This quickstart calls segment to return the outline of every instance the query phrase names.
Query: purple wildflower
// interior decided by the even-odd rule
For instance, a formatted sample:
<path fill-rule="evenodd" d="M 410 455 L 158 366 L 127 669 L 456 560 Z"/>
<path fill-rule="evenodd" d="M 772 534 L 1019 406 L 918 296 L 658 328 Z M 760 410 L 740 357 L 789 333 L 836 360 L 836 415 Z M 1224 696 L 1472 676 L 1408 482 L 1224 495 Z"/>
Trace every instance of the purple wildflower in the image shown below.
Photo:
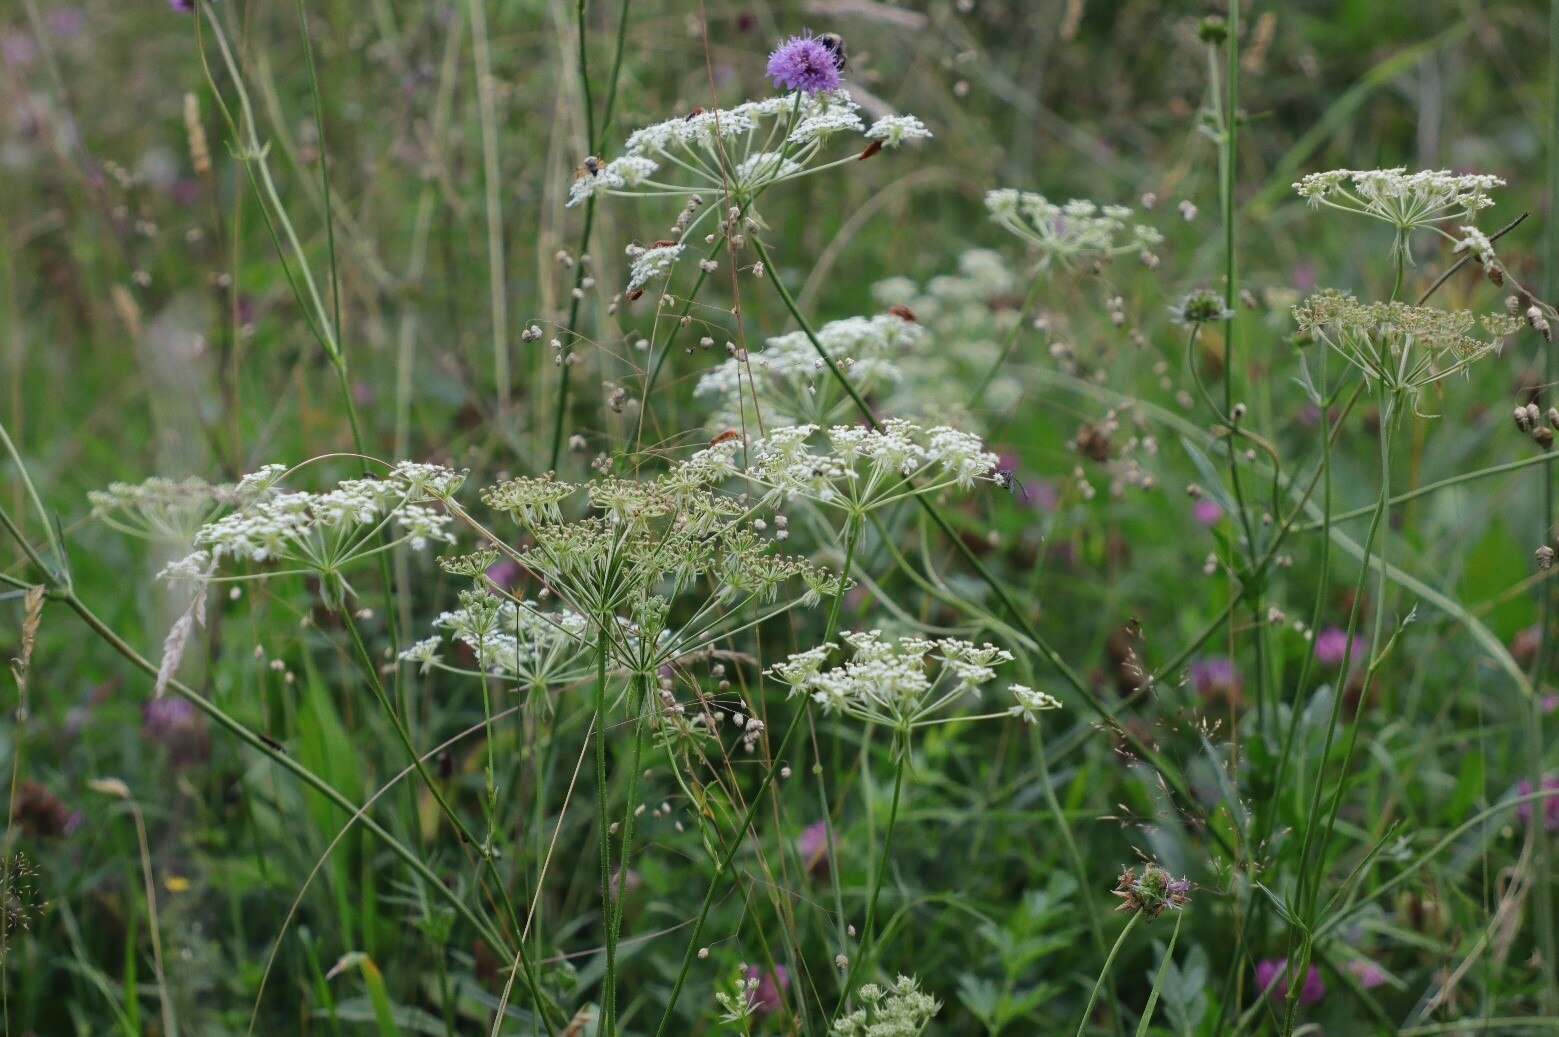
<path fill-rule="evenodd" d="M 141 735 L 149 741 L 161 744 L 166 750 L 169 767 L 174 769 L 206 762 L 210 753 L 210 739 L 204 717 L 185 699 L 169 696 L 159 699 L 148 699 L 142 706 Z"/>
<path fill-rule="evenodd" d="M 807 33 L 788 38 L 770 55 L 767 66 L 767 73 L 774 81 L 775 86 L 806 93 L 814 93 L 836 90 L 841 86 L 841 72 L 836 54 L 821 40 Z"/>
<path fill-rule="evenodd" d="M 1288 993 L 1287 978 L 1288 958 L 1272 959 L 1262 959 L 1256 966 L 1256 982 L 1258 989 L 1266 992 L 1275 1001 L 1285 1001 Z M 1325 984 L 1317 967 L 1311 964 L 1307 969 L 1298 998 L 1300 1004 L 1311 1005 L 1320 1001 L 1325 995 Z"/>
<path fill-rule="evenodd" d="M 761 970 L 756 966 L 749 966 L 745 975 L 748 982 L 757 981 L 757 985 L 749 990 L 748 999 L 756 1014 L 771 1014 L 782 1010 L 784 1006 L 784 995 L 789 986 L 789 973 L 786 965 L 780 964 L 775 966 L 773 971 Z"/>
<path fill-rule="evenodd" d="M 1336 627 L 1328 627 L 1318 632 L 1314 639 L 1314 651 L 1317 661 L 1326 667 L 1340 665 L 1349 653 L 1350 637 L 1343 629 Z M 1359 646 L 1356 641 L 1351 644 L 1356 659 Z"/>
<path fill-rule="evenodd" d="M 1559 831 L 1559 772 L 1545 776 L 1542 780 L 1541 787 L 1543 792 L 1552 794 L 1539 801 L 1528 801 L 1517 804 L 1517 816 L 1523 824 L 1529 824 L 1532 820 L 1534 803 L 1540 802 L 1542 806 L 1543 824 L 1545 831 Z M 1533 787 L 1530 780 L 1524 779 L 1517 784 L 1517 793 L 1524 796 L 1533 793 Z"/>
<path fill-rule="evenodd" d="M 1201 699 L 1205 702 L 1226 701 L 1237 706 L 1242 699 L 1243 683 L 1241 675 L 1231 660 L 1223 656 L 1213 656 L 1194 660 L 1189 668 L 1190 681 Z"/>
<path fill-rule="evenodd" d="M 1388 976 L 1384 969 L 1376 962 L 1367 958 L 1357 958 L 1349 961 L 1348 966 L 1350 971 L 1364 989 L 1372 989 L 1388 982 Z"/>
<path fill-rule="evenodd" d="M 828 837 L 826 821 L 819 820 L 806 826 L 801 833 L 797 841 L 797 850 L 804 866 L 811 875 L 827 875 L 829 868 Z"/>
<path fill-rule="evenodd" d="M 1224 511 L 1221 505 L 1210 499 L 1202 498 L 1197 500 L 1193 506 L 1193 516 L 1196 522 L 1204 526 L 1210 526 L 1215 524 L 1223 517 Z"/>
<path fill-rule="evenodd" d="M 523 573 L 519 564 L 511 559 L 501 559 L 486 568 L 484 575 L 493 586 L 488 588 L 489 592 L 495 594 L 500 590 L 506 591 L 512 588 L 519 580 Z M 672 676 L 669 672 L 665 676 Z"/>
<path fill-rule="evenodd" d="M 169 0 L 170 7 L 175 11 L 181 13 L 191 13 L 195 10 L 196 0 Z"/>

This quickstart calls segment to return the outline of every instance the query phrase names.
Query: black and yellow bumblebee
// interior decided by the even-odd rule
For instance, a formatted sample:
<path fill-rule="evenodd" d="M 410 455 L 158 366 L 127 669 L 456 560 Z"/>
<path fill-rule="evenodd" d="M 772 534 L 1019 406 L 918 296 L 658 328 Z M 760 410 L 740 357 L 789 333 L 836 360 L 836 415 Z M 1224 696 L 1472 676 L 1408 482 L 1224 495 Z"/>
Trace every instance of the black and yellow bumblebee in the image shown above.
<path fill-rule="evenodd" d="M 848 62 L 848 58 L 845 44 L 841 36 L 835 33 L 824 33 L 815 37 L 833 56 L 837 69 L 842 72 L 846 70 Z"/>

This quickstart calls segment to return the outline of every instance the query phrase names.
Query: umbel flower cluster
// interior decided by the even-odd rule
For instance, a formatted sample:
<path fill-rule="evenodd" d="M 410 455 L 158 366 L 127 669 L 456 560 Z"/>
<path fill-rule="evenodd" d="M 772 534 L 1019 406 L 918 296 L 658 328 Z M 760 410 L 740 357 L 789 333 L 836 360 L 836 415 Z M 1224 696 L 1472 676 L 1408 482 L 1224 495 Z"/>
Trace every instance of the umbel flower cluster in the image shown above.
<path fill-rule="evenodd" d="M 105 490 L 90 491 L 87 497 L 93 506 L 91 516 L 126 534 L 169 544 L 189 546 L 199 529 L 227 510 L 243 505 L 264 489 L 251 479 L 239 484 L 211 484 L 197 478 L 177 480 L 157 477 L 137 484 L 114 482 Z"/>
<path fill-rule="evenodd" d="M 609 195 L 686 197 L 709 192 L 738 202 L 750 201 L 774 184 L 812 174 L 856 160 L 856 153 L 817 165 L 825 146 L 839 135 L 855 135 L 889 149 L 932 134 L 915 116 L 893 115 L 880 117 L 868 128 L 860 117 L 860 107 L 843 90 L 812 93 L 796 93 L 749 101 L 727 109 L 704 109 L 642 128 L 629 136 L 622 155 L 603 164 L 587 165 L 571 186 L 568 205 L 578 205 L 592 196 Z"/>
<path fill-rule="evenodd" d="M 285 465 L 269 465 L 242 480 L 234 492 L 245 501 L 240 508 L 200 527 L 192 537 L 196 551 L 164 568 L 163 578 L 208 582 L 225 562 L 291 566 L 288 571 L 319 574 L 325 600 L 333 609 L 343 606 L 348 588 L 342 572 L 363 559 L 403 543 L 418 551 L 437 541 L 452 543 L 451 516 L 433 505 L 457 491 L 465 473 L 436 465 L 400 462 L 383 478 L 366 477 L 344 480 L 329 492 L 283 491 L 278 485 L 289 472 Z"/>
<path fill-rule="evenodd" d="M 872 286 L 872 297 L 883 307 L 911 315 L 921 331 L 919 349 L 899 359 L 900 378 L 884 405 L 894 413 L 969 427 L 978 416 L 969 412 L 977 396 L 983 413 L 1005 413 L 1018 402 L 1022 395 L 1021 358 L 1008 346 L 1022 314 L 1015 296 L 1020 280 L 1007 259 L 993 249 L 971 249 L 958 256 L 956 273 L 934 276 L 922 285 L 907 277 L 892 277 Z M 949 393 L 949 386 L 969 387 L 967 399 Z"/>
<path fill-rule="evenodd" d="M 920 494 L 932 494 L 955 487 L 967 490 L 979 481 L 994 482 L 999 459 L 985 449 L 979 437 L 948 426 L 925 427 L 900 419 L 888 419 L 877 430 L 858 425 L 838 425 L 823 429 L 810 424 L 778 429 L 748 447 L 745 469 L 736 463 L 744 445 L 735 439 L 708 446 L 678 468 L 688 477 L 711 483 L 738 477 L 765 491 L 765 499 L 778 503 L 799 499 L 840 510 L 857 517 Z M 827 442 L 813 447 L 819 437 Z"/>
<path fill-rule="evenodd" d="M 646 247 L 631 246 L 629 293 L 641 291 L 651 281 L 670 272 L 694 234 L 711 218 L 733 225 L 769 187 L 857 161 L 880 151 L 932 136 L 928 128 L 913 115 L 884 115 L 867 127 L 857 104 L 842 87 L 837 56 L 818 38 L 796 37 L 782 45 L 771 58 L 770 73 L 777 85 L 793 92 L 742 103 L 731 108 L 697 109 L 631 133 L 621 155 L 605 162 L 590 156 L 570 188 L 568 205 L 575 206 L 602 195 L 685 198 L 687 205 L 674 228 L 675 238 Z M 865 149 L 825 161 L 825 152 L 833 139 L 852 136 L 865 141 Z M 719 204 L 705 205 L 706 198 L 718 199 Z"/>
<path fill-rule="evenodd" d="M 869 723 L 882 724 L 904 735 L 916 728 L 972 717 L 940 715 L 964 698 L 975 696 L 996 677 L 995 667 L 1013 661 L 1013 654 L 999 647 L 952 638 L 929 639 L 911 636 L 888 640 L 875 630 L 841 635 L 851 654 L 848 661 L 831 667 L 829 663 L 840 647 L 830 642 L 793 654 L 767 672 L 790 689 L 790 695 L 808 697 L 825 712 L 845 715 Z M 1011 686 L 1016 705 L 992 716 L 1018 715 L 1032 720 L 1037 712 L 1060 706 L 1052 697 L 1020 685 Z"/>
<path fill-rule="evenodd" d="M 854 406 L 804 331 L 797 331 L 768 339 L 765 348 L 755 354 L 734 356 L 702 375 L 693 396 L 713 401 L 719 407 L 710 423 L 715 428 L 779 427 L 809 423 L 824 424 L 842 419 Z M 852 317 L 826 323 L 816 333 L 817 342 L 847 380 L 862 397 L 885 395 L 903 379 L 903 360 L 918 352 L 928 336 L 921 326 L 892 313 L 869 317 Z"/>
<path fill-rule="evenodd" d="M 1329 289 L 1312 296 L 1294 308 L 1294 317 L 1302 333 L 1320 340 L 1360 370 L 1367 379 L 1397 393 L 1415 397 L 1432 384 L 1466 369 L 1469 365 L 1498 348 L 1501 339 L 1519 328 L 1519 320 L 1504 314 L 1475 315 L 1468 311 L 1449 311 L 1394 302 L 1363 303 L 1350 295 Z M 1480 326 L 1484 336 L 1472 334 Z"/>
<path fill-rule="evenodd" d="M 1506 182 L 1487 174 L 1454 174 L 1449 171 L 1421 171 L 1408 174 L 1403 166 L 1391 169 L 1363 170 L 1335 170 L 1309 174 L 1292 187 L 1314 207 L 1324 206 L 1365 215 L 1390 224 L 1397 231 L 1399 247 L 1406 247 L 1406 236 L 1413 230 L 1456 221 L 1470 221 L 1478 212 L 1494 204 L 1488 193 Z"/>
<path fill-rule="evenodd" d="M 864 984 L 858 992 L 859 1000 L 864 1006 L 838 1019 L 833 1028 L 833 1037 L 920 1037 L 941 1008 L 940 1003 L 919 989 L 918 981 L 909 977 L 899 976 L 892 985 L 885 988 L 873 983 Z"/>
<path fill-rule="evenodd" d="M 1031 245 L 1040 255 L 1040 269 L 1055 267 L 1068 268 L 1081 262 L 1109 258 L 1122 253 L 1135 252 L 1151 263 L 1151 249 L 1162 242 L 1162 235 L 1152 227 L 1128 222 L 1134 213 L 1129 207 L 1114 205 L 1101 206 L 1089 200 L 1071 200 L 1058 205 L 1040 194 L 1009 189 L 996 189 L 986 195 L 986 206 L 995 221 Z"/>
<path fill-rule="evenodd" d="M 463 591 L 458 608 L 441 614 L 434 622 L 434 627 L 447 632 L 449 640 L 465 645 L 475 657 L 479 670 L 473 671 L 446 663 L 439 653 L 445 639 L 438 635 L 418 642 L 401 652 L 401 660 L 420 664 L 423 671 L 433 668 L 475 676 L 488 675 L 532 691 L 575 682 L 588 677 L 593 669 L 588 619 L 573 610 L 546 610 L 534 601 L 502 598 L 490 589 Z"/>
<path fill-rule="evenodd" d="M 607 652 L 615 666 L 645 679 L 687 654 L 710 649 L 717 641 L 797 606 L 809 606 L 840 591 L 840 578 L 800 557 L 783 555 L 774 548 L 784 537 L 769 531 L 762 510 L 747 498 L 716 492 L 709 480 L 684 466 L 658 478 L 636 480 L 607 477 L 583 485 L 546 478 L 518 478 L 482 490 L 482 499 L 493 510 L 508 513 L 525 531 L 531 544 L 509 556 L 542 583 L 548 595 L 589 621 L 582 635 Z M 686 602 L 675 631 L 667 627 L 672 602 Z M 564 507 L 583 514 L 566 517 Z"/>

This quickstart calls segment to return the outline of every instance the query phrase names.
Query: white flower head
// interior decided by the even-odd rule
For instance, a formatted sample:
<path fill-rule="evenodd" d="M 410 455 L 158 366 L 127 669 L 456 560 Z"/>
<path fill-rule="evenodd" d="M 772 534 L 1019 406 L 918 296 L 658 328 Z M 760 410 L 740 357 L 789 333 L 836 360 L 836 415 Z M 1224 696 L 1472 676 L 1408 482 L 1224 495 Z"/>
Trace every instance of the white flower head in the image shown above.
<path fill-rule="evenodd" d="M 865 134 L 867 138 L 881 141 L 885 148 L 895 148 L 911 140 L 929 139 L 933 134 L 917 117 L 910 115 L 891 115 L 882 117 L 875 121 Z"/>

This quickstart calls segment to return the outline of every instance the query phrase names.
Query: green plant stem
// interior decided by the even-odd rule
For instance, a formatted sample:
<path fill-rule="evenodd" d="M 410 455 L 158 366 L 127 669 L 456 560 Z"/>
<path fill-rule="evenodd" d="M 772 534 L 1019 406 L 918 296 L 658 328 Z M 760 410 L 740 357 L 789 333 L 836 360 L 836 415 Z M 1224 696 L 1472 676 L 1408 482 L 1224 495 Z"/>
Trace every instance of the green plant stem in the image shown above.
<path fill-rule="evenodd" d="M 1076 1033 L 1077 1037 L 1083 1037 L 1091 1014 L 1105 983 L 1105 978 L 1109 973 L 1121 948 L 1142 917 L 1141 910 L 1133 913 L 1107 955 L 1098 980 L 1095 984 L 1085 1007 Z"/>
<path fill-rule="evenodd" d="M 1381 485 L 1377 504 L 1365 541 L 1363 559 L 1348 622 L 1344 652 L 1306 813 L 1307 823 L 1301 845 L 1297 887 L 1301 901 L 1300 909 L 1310 922 L 1300 934 L 1299 954 L 1290 956 L 1289 983 L 1283 1035 L 1292 1034 L 1304 975 L 1309 963 L 1314 937 L 1314 909 L 1325 874 L 1325 853 L 1332 825 L 1322 828 L 1319 847 L 1314 852 L 1324 784 L 1328 771 L 1327 763 L 1341 715 L 1361 608 L 1377 537 L 1381 535 L 1389 508 L 1392 435 L 1395 415 L 1392 391 L 1383 384 L 1378 387 L 1380 405 L 1379 426 Z M 1388 579 L 1382 547 L 1373 633 L 1368 651 L 1371 655 L 1381 652 Z M 1338 773 L 1338 801 L 1347 779 L 1347 767 L 1357 733 L 1357 722 L 1352 725 L 1347 754 Z M 1365 682 L 1379 660 L 1366 664 Z"/>
<path fill-rule="evenodd" d="M 606 757 L 607 715 L 607 628 L 603 622 L 597 644 L 597 670 L 595 686 L 595 729 L 593 733 L 597 814 L 599 866 L 605 935 L 605 971 L 602 982 L 600 1033 L 605 1037 L 612 1037 L 615 1025 L 616 944 L 612 923 L 614 902 L 621 894 L 614 886 L 611 871 L 611 836 L 609 816 Z"/>
<path fill-rule="evenodd" d="M 1542 242 L 1542 295 L 1550 304 L 1559 288 L 1559 160 L 1559 0 L 1550 0 L 1549 9 L 1547 125 L 1545 142 L 1547 215 Z M 1550 1014 L 1559 1014 L 1559 938 L 1556 933 L 1554 896 L 1554 849 L 1534 824 L 1536 867 L 1533 915 L 1545 983 L 1544 1005 Z M 1553 627 L 1557 604 L 1554 580 L 1540 583 L 1539 647 L 1530 682 L 1536 693 L 1529 702 L 1530 736 L 1524 740 L 1528 778 L 1534 788 L 1542 788 L 1546 744 L 1545 717 L 1541 706 L 1542 692 L 1554 659 Z M 1543 466 L 1543 521 L 1540 543 L 1551 544 L 1556 518 L 1556 488 L 1553 467 Z M 1559 377 L 1559 362 L 1552 345 L 1541 345 L 1544 373 L 1543 384 L 1551 391 Z"/>
<path fill-rule="evenodd" d="M 595 221 L 596 197 L 593 193 L 586 201 L 568 320 L 563 338 L 564 354 L 560 372 L 552 438 L 549 456 L 549 470 L 556 470 L 564 442 L 571 378 L 571 369 L 567 358 L 576 341 L 588 252 Z M 586 0 L 579 0 L 576 12 L 577 34 L 577 59 L 581 84 L 587 147 L 590 156 L 595 157 L 599 139 L 595 122 L 587 59 Z M 599 129 L 603 135 L 610 126 L 617 95 L 632 0 L 623 0 L 619 12 L 615 52 Z"/>
<path fill-rule="evenodd" d="M 870 971 L 876 950 L 875 937 L 875 920 L 880 896 L 891 856 L 893 840 L 908 763 L 908 732 L 897 732 L 894 737 L 893 751 L 896 757 L 893 791 L 879 859 L 873 874 L 863 926 L 861 946 L 857 954 L 851 957 L 836 1014 L 840 1015 L 846 1010 L 862 977 Z"/>
<path fill-rule="evenodd" d="M 745 836 L 762 804 L 764 796 L 782 765 L 781 760 L 807 711 L 802 707 L 795 714 L 772 758 L 772 762 L 754 795 L 740 825 L 734 833 L 723 857 L 719 859 L 699 911 L 676 979 L 661 1019 L 654 1032 L 655 1037 L 664 1037 L 697 952 L 707 918 L 716 894 L 720 878 L 728 872 Z"/>

